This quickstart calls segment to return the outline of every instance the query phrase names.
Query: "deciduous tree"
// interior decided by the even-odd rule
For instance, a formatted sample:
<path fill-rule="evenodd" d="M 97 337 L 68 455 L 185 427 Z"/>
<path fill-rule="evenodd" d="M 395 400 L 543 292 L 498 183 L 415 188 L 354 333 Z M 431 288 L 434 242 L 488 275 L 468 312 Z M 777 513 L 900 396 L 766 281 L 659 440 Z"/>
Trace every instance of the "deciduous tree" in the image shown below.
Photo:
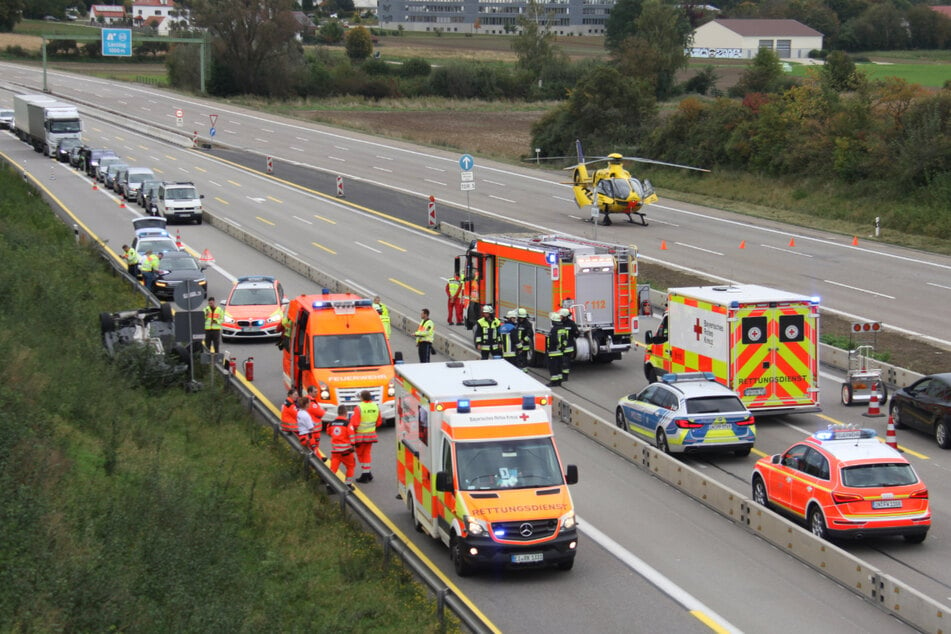
<path fill-rule="evenodd" d="M 567 63 L 567 56 L 556 47 L 553 33 L 550 29 L 550 16 L 546 14 L 542 6 L 534 0 L 530 0 L 525 14 L 518 17 L 517 23 L 519 27 L 519 31 L 512 41 L 512 49 L 518 57 L 517 67 L 528 71 L 536 81 L 548 67 Z"/>
<path fill-rule="evenodd" d="M 22 0 L 5 0 L 0 3 L 0 32 L 10 32 L 21 20 L 25 2 Z"/>
<path fill-rule="evenodd" d="M 347 55 L 351 60 L 356 62 L 364 60 L 372 54 L 373 50 L 372 39 L 368 30 L 362 26 L 358 26 L 347 31 L 345 38 L 345 47 Z"/>

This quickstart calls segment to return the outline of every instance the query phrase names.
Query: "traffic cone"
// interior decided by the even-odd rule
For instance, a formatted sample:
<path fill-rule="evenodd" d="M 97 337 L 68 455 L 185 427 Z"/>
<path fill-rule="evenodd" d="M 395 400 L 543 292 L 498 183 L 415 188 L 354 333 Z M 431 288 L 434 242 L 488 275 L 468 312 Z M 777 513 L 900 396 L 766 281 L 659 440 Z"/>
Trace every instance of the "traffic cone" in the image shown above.
<path fill-rule="evenodd" d="M 796 247 L 794 238 L 791 238 L 788 244 L 789 247 Z"/>
<path fill-rule="evenodd" d="M 853 246 L 858 246 L 858 240 L 857 236 L 854 236 L 851 244 Z"/>
<path fill-rule="evenodd" d="M 744 249 L 746 248 L 746 244 L 745 240 L 742 240 L 739 246 L 740 249 Z"/>
<path fill-rule="evenodd" d="M 662 240 L 661 246 L 660 249 L 662 250 L 666 250 L 668 249 L 667 244 L 665 240 Z"/>
<path fill-rule="evenodd" d="M 98 190 L 98 186 L 96 182 L 94 181 L 92 184 L 92 189 L 93 191 L 97 191 Z"/>
<path fill-rule="evenodd" d="M 211 264 L 215 261 L 209 249 L 205 249 L 200 257 L 200 261 L 206 263 Z"/>
<path fill-rule="evenodd" d="M 180 233 L 180 229 L 178 229 L 176 235 L 176 246 L 180 249 L 184 248 L 183 247 L 182 241 Z"/>
<path fill-rule="evenodd" d="M 883 416 L 880 409 L 877 384 L 872 387 L 872 391 L 869 402 L 869 406 L 867 412 L 863 415 L 867 417 L 879 417 Z"/>
<path fill-rule="evenodd" d="M 897 450 L 898 448 L 897 440 L 893 416 L 889 414 L 886 430 L 886 435 L 885 444 Z"/>

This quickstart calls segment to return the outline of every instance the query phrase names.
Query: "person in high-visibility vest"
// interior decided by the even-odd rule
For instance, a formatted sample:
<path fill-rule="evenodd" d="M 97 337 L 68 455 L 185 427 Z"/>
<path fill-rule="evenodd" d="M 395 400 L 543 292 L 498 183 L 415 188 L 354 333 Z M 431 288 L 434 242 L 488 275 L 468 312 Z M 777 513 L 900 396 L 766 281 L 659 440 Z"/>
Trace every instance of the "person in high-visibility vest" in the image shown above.
<path fill-rule="evenodd" d="M 559 312 L 552 312 L 549 316 L 552 323 L 551 327 L 547 340 L 547 345 L 548 365 L 550 376 L 548 387 L 556 387 L 560 385 L 563 379 L 562 369 L 563 351 L 562 337 L 560 333 L 564 332 L 561 327 L 561 316 Z"/>
<path fill-rule="evenodd" d="M 490 359 L 496 357 L 501 356 L 499 329 L 501 325 L 500 321 L 493 316 L 493 307 L 487 304 L 482 307 L 482 315 L 476 323 L 475 330 L 475 343 L 476 347 L 480 352 L 482 359 Z"/>
<path fill-rule="evenodd" d="M 362 400 L 352 413 L 350 423 L 354 430 L 353 438 L 355 447 L 356 457 L 362 472 L 356 481 L 362 483 L 367 483 L 373 480 L 372 470 L 372 448 L 374 443 L 378 442 L 377 429 L 382 423 L 380 405 L 373 401 L 371 391 L 363 390 L 360 395 Z"/>
<path fill-rule="evenodd" d="M 517 318 L 517 310 L 512 310 L 507 312 L 506 319 L 501 325 L 499 329 L 500 345 L 501 355 L 503 359 L 516 366 L 516 358 L 518 350 L 518 336 L 516 320 Z"/>
<path fill-rule="evenodd" d="M 561 335 L 564 343 L 563 348 L 564 355 L 562 372 L 563 376 L 563 381 L 567 381 L 570 376 L 572 362 L 576 354 L 575 342 L 580 333 L 576 323 L 572 318 L 571 311 L 567 308 L 562 308 L 559 312 L 561 319 L 562 328 L 565 332 Z"/>
<path fill-rule="evenodd" d="M 204 342 L 209 351 L 216 353 L 219 351 L 221 339 L 221 331 L 224 315 L 223 307 L 218 306 L 214 297 L 208 297 L 208 304 L 204 309 L 204 323 L 205 337 Z"/>
<path fill-rule="evenodd" d="M 385 334 L 388 340 L 391 334 L 391 322 L 388 307 L 384 304 L 382 302 L 379 296 L 375 296 L 373 300 L 373 306 L 380 316 L 384 329 Z"/>
<path fill-rule="evenodd" d="M 136 250 L 124 244 L 122 247 L 123 253 L 120 257 L 127 261 L 127 269 L 129 274 L 137 278 L 139 274 L 139 264 L 140 258 Z"/>
<path fill-rule="evenodd" d="M 418 351 L 419 362 L 424 363 L 429 363 L 432 351 L 432 347 L 434 339 L 434 324 L 430 317 L 430 312 L 428 308 L 421 309 L 421 320 L 416 332 L 414 334 Z"/>
<path fill-rule="evenodd" d="M 281 350 L 290 350 L 290 338 L 292 326 L 292 322 L 287 314 L 285 306 L 281 321 L 282 328 L 281 335 L 277 343 L 277 347 Z"/>
<path fill-rule="evenodd" d="M 141 259 L 139 263 L 139 269 L 142 274 L 144 284 L 148 290 L 152 291 L 154 288 L 154 283 L 157 276 L 157 272 L 160 262 L 159 257 L 153 253 L 150 248 Z"/>
<path fill-rule="evenodd" d="M 462 300 L 463 288 L 463 284 L 460 280 L 458 274 L 454 274 L 447 282 L 445 289 L 447 297 L 448 325 L 462 325 L 463 321 L 463 304 Z"/>
<path fill-rule="evenodd" d="M 529 354 L 533 351 L 534 345 L 534 328 L 529 318 L 528 311 L 524 308 L 518 309 L 517 332 L 518 351 L 516 357 L 516 365 L 524 371 L 528 372 Z"/>
<path fill-rule="evenodd" d="M 336 417 L 327 427 L 327 433 L 331 442 L 331 457 L 330 470 L 335 474 L 342 463 L 346 469 L 345 483 L 352 488 L 353 477 L 355 469 L 353 430 L 347 417 L 346 406 L 338 405 Z M 333 491 L 328 484 L 328 490 Z"/>
<path fill-rule="evenodd" d="M 281 417 L 282 431 L 289 433 L 296 433 L 298 428 L 298 410 L 297 403 L 299 395 L 296 389 L 292 388 L 287 391 L 286 398 L 281 409 Z"/>

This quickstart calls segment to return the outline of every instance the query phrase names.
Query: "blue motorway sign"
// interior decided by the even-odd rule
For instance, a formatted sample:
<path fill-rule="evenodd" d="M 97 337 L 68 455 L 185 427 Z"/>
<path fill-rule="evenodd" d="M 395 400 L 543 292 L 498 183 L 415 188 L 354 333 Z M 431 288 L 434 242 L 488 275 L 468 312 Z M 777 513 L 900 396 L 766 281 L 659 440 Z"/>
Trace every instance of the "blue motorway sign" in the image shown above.
<path fill-rule="evenodd" d="M 470 171 L 474 166 L 474 158 L 469 154 L 463 154 L 459 160 L 459 165 L 463 171 Z"/>
<path fill-rule="evenodd" d="M 103 28 L 101 47 L 103 56 L 132 56 L 132 33 L 130 29 Z"/>
<path fill-rule="evenodd" d="M 209 132 L 211 137 L 214 137 L 216 134 L 216 129 L 215 127 L 211 127 Z"/>

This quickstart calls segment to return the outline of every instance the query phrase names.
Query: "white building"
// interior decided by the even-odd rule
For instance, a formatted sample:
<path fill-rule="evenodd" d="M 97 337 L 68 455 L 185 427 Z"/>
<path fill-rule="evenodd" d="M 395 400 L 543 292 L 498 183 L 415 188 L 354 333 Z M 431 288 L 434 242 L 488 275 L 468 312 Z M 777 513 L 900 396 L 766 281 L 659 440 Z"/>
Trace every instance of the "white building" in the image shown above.
<path fill-rule="evenodd" d="M 108 25 L 124 21 L 127 17 L 123 5 L 97 5 L 90 6 L 89 16 L 91 24 L 103 24 Z"/>
<path fill-rule="evenodd" d="M 746 59 L 753 58 L 760 48 L 767 48 L 775 52 L 780 59 L 807 59 L 809 51 L 822 49 L 823 34 L 795 20 L 779 19 L 717 19 L 698 27 L 694 32 L 694 39 L 690 53 L 693 58 L 707 58 Z"/>
<path fill-rule="evenodd" d="M 171 31 L 172 24 L 182 22 L 188 23 L 188 10 L 170 0 L 135 0 L 132 5 L 131 17 L 135 26 L 154 26 L 158 35 L 167 36 Z"/>

